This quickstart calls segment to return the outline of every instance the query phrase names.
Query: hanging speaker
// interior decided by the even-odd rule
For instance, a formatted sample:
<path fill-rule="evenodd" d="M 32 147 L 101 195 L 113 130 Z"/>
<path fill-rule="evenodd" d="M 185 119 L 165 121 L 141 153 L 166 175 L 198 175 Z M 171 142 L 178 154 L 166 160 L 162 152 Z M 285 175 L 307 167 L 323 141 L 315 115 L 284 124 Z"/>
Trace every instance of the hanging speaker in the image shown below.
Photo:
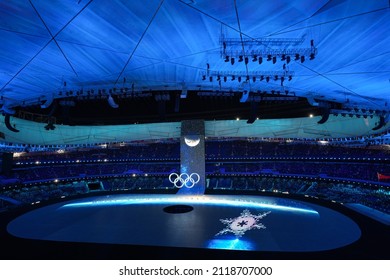
<path fill-rule="evenodd" d="M 11 115 L 7 114 L 6 113 L 4 121 L 6 126 L 10 131 L 15 132 L 19 132 L 19 130 L 13 127 L 10 123 L 10 116 Z"/>
<path fill-rule="evenodd" d="M 119 105 L 115 103 L 115 102 L 112 96 L 110 95 L 109 94 L 108 101 L 109 105 L 113 108 L 115 108 L 115 109 L 119 107 Z"/>
<path fill-rule="evenodd" d="M 379 123 L 371 130 L 378 130 L 385 126 L 386 124 L 386 120 L 384 116 L 380 116 L 380 118 Z"/>

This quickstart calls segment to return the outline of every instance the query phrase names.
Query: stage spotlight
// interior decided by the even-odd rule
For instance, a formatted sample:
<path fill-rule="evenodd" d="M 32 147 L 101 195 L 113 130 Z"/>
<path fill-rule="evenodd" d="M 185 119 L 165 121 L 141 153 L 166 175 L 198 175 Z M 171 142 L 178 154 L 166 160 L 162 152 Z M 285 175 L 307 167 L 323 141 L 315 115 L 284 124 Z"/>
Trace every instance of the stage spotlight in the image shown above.
<path fill-rule="evenodd" d="M 315 58 L 315 54 L 313 53 L 311 53 L 310 56 L 310 60 L 313 60 Z"/>
<path fill-rule="evenodd" d="M 295 54 L 295 60 L 299 60 L 300 59 L 300 55 L 299 54 Z"/>
<path fill-rule="evenodd" d="M 230 58 L 229 60 L 229 56 L 226 56 L 225 58 L 225 62 L 229 62 Z"/>
<path fill-rule="evenodd" d="M 227 77 L 225 75 L 223 79 L 225 83 L 226 81 L 227 83 Z"/>
<path fill-rule="evenodd" d="M 202 80 L 206 80 L 206 75 L 203 75 L 202 78 Z"/>
<path fill-rule="evenodd" d="M 283 53 L 281 57 L 281 61 L 287 60 L 286 59 L 286 55 L 284 54 Z"/>
<path fill-rule="evenodd" d="M 305 60 L 305 56 L 301 56 L 300 59 L 300 60 L 302 64 Z"/>
<path fill-rule="evenodd" d="M 274 65 L 276 63 L 276 59 L 275 55 L 272 59 Z"/>
<path fill-rule="evenodd" d="M 241 76 L 238 77 L 238 82 L 241 82 Z"/>
<path fill-rule="evenodd" d="M 258 63 L 261 64 L 262 64 L 263 60 L 263 58 L 261 57 L 258 58 Z"/>
<path fill-rule="evenodd" d="M 230 61 L 231 61 L 231 65 L 234 65 L 235 61 L 235 58 L 233 56 Z"/>
<path fill-rule="evenodd" d="M 272 59 L 272 55 L 267 55 L 267 61 L 271 61 Z"/>
<path fill-rule="evenodd" d="M 252 79 L 253 82 L 256 82 L 256 76 L 253 76 Z"/>
<path fill-rule="evenodd" d="M 288 81 L 291 81 L 292 80 L 292 76 L 291 75 L 288 77 Z"/>
<path fill-rule="evenodd" d="M 285 85 L 284 84 L 284 82 L 285 78 L 283 77 L 281 77 L 281 86 Z"/>
<path fill-rule="evenodd" d="M 246 76 L 246 81 L 249 81 L 250 79 L 250 77 L 248 76 Z"/>
<path fill-rule="evenodd" d="M 235 75 L 232 75 L 231 81 L 234 81 L 235 79 Z"/>
<path fill-rule="evenodd" d="M 291 60 L 291 58 L 292 57 L 288 56 L 286 58 L 286 63 L 289 64 Z"/>
<path fill-rule="evenodd" d="M 260 77 L 260 81 L 263 81 L 264 80 L 264 76 L 262 74 Z"/>
<path fill-rule="evenodd" d="M 254 55 L 252 61 L 255 62 L 257 61 L 257 55 Z"/>
<path fill-rule="evenodd" d="M 242 62 L 243 60 L 243 56 L 241 54 L 239 57 L 239 60 L 237 61 Z"/>
<path fill-rule="evenodd" d="M 266 79 L 267 84 L 270 80 L 270 77 L 268 75 L 266 78 Z"/>
<path fill-rule="evenodd" d="M 245 64 L 248 64 L 249 61 L 248 57 L 245 57 Z"/>
<path fill-rule="evenodd" d="M 210 83 L 211 82 L 213 81 L 213 77 L 211 75 L 209 78 Z"/>
<path fill-rule="evenodd" d="M 220 81 L 221 78 L 219 74 L 217 77 L 217 81 Z"/>
<path fill-rule="evenodd" d="M 275 75 L 274 78 L 275 81 L 277 81 L 279 77 L 277 76 L 279 75 Z"/>

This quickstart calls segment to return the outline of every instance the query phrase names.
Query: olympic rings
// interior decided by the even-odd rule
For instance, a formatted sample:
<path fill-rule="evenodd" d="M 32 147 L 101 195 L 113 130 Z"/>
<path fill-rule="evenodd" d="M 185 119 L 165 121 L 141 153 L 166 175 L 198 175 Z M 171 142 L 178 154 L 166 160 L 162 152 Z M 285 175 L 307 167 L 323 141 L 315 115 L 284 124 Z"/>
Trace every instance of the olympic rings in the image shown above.
<path fill-rule="evenodd" d="M 197 173 L 192 173 L 189 175 L 186 173 L 179 174 L 175 173 L 171 173 L 169 176 L 169 181 L 174 184 L 175 187 L 177 188 L 181 188 L 184 186 L 188 188 L 191 188 L 195 186 L 200 180 L 200 175 Z"/>

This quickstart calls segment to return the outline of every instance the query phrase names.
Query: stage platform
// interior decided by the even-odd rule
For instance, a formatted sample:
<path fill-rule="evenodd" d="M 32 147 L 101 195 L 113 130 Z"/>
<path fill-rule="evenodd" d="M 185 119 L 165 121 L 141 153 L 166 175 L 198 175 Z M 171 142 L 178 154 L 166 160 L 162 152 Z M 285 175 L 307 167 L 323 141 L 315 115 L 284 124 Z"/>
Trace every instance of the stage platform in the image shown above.
<path fill-rule="evenodd" d="M 329 258 L 335 252 L 343 252 L 347 248 L 354 248 L 361 240 L 363 232 L 355 221 L 343 213 L 314 203 L 281 197 L 242 195 L 214 195 L 184 196 L 161 194 L 112 194 L 114 195 L 94 196 L 59 202 L 26 212 L 10 220 L 6 227 L 6 234 L 10 236 L 11 242 L 26 243 L 29 247 L 26 258 L 45 258 L 51 253 L 56 258 L 96 259 L 107 258 L 166 258 L 170 259 L 183 258 L 224 258 L 248 258 L 268 256 L 267 258 L 304 258 L 312 256 Z M 40 252 L 31 252 L 32 248 L 38 249 L 40 243 L 45 248 L 67 247 L 62 254 L 51 249 Z M 138 249 L 138 254 L 133 251 Z"/>

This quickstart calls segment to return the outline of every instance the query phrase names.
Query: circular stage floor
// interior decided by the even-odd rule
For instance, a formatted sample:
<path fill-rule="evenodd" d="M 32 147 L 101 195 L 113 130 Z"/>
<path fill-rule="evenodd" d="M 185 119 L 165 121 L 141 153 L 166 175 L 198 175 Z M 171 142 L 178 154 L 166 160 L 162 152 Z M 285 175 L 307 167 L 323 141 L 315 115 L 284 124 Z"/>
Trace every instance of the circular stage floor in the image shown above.
<path fill-rule="evenodd" d="M 132 245 L 168 247 L 235 250 L 240 251 L 296 252 L 316 252 L 336 249 L 353 243 L 361 237 L 361 231 L 358 225 L 348 217 L 334 210 L 312 203 L 279 197 L 210 195 L 196 196 L 118 194 L 83 198 L 49 205 L 28 212 L 12 220 L 7 227 L 8 233 L 14 237 L 26 239 L 80 243 Z M 181 211 L 163 211 L 168 207 Z"/>

